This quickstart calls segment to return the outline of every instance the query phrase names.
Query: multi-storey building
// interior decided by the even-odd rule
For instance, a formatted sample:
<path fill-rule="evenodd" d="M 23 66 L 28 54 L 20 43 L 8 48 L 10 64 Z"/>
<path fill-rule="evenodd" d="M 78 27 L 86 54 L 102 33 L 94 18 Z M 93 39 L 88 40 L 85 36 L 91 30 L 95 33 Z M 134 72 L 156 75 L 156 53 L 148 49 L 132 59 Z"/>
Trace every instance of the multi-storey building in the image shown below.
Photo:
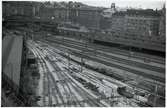
<path fill-rule="evenodd" d="M 50 7 L 46 7 L 43 5 L 40 7 L 39 14 L 40 19 L 45 20 L 50 20 L 54 19 L 53 15 L 54 17 L 54 8 Z"/>
<path fill-rule="evenodd" d="M 102 8 L 92 7 L 88 6 L 77 3 L 68 3 L 63 6 L 62 5 L 58 7 L 53 5 L 54 6 L 45 6 L 45 4 L 41 3 L 32 2 L 28 2 L 24 1 L 26 2 L 3 2 L 3 17 L 7 16 L 16 15 L 22 15 L 32 17 L 34 16 L 44 20 L 51 20 L 57 22 L 70 22 L 78 24 L 82 26 L 84 26 L 91 30 L 96 32 L 91 33 L 96 40 L 104 41 L 130 46 L 141 48 L 154 50 L 161 51 L 165 51 L 165 8 L 164 8 L 160 11 L 156 11 L 148 9 L 146 10 L 137 10 L 133 9 L 125 11 L 116 11 L 115 9 L 115 5 L 114 4 L 110 7 L 114 8 L 112 11 L 112 9 L 108 9 L 104 12 Z M 99 32 L 99 29 L 103 29 L 103 32 Z M 112 13 L 108 16 L 107 17 L 108 12 Z M 104 16 L 103 12 L 107 13 Z"/>
<path fill-rule="evenodd" d="M 99 29 L 100 27 L 100 16 L 101 10 L 96 8 L 78 8 L 76 11 L 76 16 L 74 17 L 76 22 L 80 24 L 81 25 L 88 27 L 86 28 L 95 29 Z"/>
<path fill-rule="evenodd" d="M 108 23 L 112 24 L 106 28 L 105 29 L 105 35 L 102 36 L 104 37 L 100 37 L 99 36 L 99 40 L 101 40 L 100 38 L 103 38 L 104 41 L 112 42 L 129 46 L 132 46 L 141 48 L 154 50 L 161 51 L 165 51 L 164 39 L 162 39 L 159 35 L 159 27 L 160 27 L 159 23 L 160 19 L 160 15 L 158 11 L 150 10 L 152 9 L 142 10 L 137 10 L 131 9 L 133 10 L 128 10 L 124 12 L 117 12 L 113 14 L 109 19 L 108 17 Z M 97 38 L 98 40 L 98 37 Z"/>
<path fill-rule="evenodd" d="M 56 22 L 63 22 L 68 21 L 67 9 L 65 8 L 60 8 L 62 7 L 57 8 L 51 7 L 43 7 L 43 5 L 40 9 L 39 13 L 41 13 L 39 15 L 40 19 L 47 20 L 52 20 Z"/>
<path fill-rule="evenodd" d="M 159 37 L 165 46 L 166 34 L 166 11 L 165 4 L 164 6 L 160 12 L 161 16 L 159 22 Z"/>
<path fill-rule="evenodd" d="M 137 46 L 137 45 L 143 48 L 150 49 L 163 50 L 164 47 L 161 46 L 160 39 L 158 35 L 159 24 L 159 20 L 160 14 L 159 16 L 158 12 L 151 10 L 128 10 L 126 15 L 125 18 L 125 32 L 124 36 L 132 42 L 131 45 Z"/>
<path fill-rule="evenodd" d="M 111 17 L 107 17 L 101 16 L 100 21 L 100 29 L 103 30 L 108 30 L 106 29 L 111 28 L 112 22 L 112 21 Z"/>
<path fill-rule="evenodd" d="M 27 1 L 23 2 L 19 2 L 13 1 L 7 2 L 9 1 L 3 1 L 3 8 L 2 6 L 3 12 L 3 17 L 15 15 L 22 15 L 31 17 L 35 15 L 35 9 L 32 2 L 27 2 L 29 1 L 25 2 Z"/>
<path fill-rule="evenodd" d="M 70 21 L 73 23 L 76 23 L 82 25 L 80 26 L 84 26 L 88 28 L 95 29 L 99 29 L 100 25 L 99 22 L 100 24 L 100 16 L 102 9 L 95 7 L 88 6 L 80 3 L 77 3 L 73 2 L 75 3 L 70 2 L 68 6 L 68 10 L 69 20 Z"/>

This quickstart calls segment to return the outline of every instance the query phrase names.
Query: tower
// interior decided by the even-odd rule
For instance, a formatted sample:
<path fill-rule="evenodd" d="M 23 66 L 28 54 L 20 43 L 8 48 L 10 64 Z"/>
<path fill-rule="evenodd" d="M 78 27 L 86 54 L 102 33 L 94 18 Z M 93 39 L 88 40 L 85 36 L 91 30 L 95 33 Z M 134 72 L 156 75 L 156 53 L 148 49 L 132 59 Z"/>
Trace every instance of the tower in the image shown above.
<path fill-rule="evenodd" d="M 115 3 L 112 3 L 111 5 L 111 9 L 114 9 L 115 11 Z"/>

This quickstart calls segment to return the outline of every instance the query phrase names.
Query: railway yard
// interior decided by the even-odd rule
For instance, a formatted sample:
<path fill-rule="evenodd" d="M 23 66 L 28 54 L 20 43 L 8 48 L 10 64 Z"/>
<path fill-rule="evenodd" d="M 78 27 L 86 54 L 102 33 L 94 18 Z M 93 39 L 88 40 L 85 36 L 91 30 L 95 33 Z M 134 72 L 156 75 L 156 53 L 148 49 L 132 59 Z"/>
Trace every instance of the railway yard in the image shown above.
<path fill-rule="evenodd" d="M 2 66 L 1 107 L 165 107 L 166 97 L 166 22 L 166 6 L 164 1 L 149 1 L 150 6 L 145 6 L 147 3 L 137 2 L 131 6 L 131 1 L 120 2 L 121 5 L 115 1 L 77 1 L 60 0 L 56 1 L 13 1 L 2 1 Z M 156 4 L 152 7 L 150 4 Z M 106 7 L 102 5 L 106 3 Z M 139 7 L 137 4 L 141 3 Z"/>
<path fill-rule="evenodd" d="M 133 107 L 138 106 L 152 106 L 156 104 L 156 106 L 164 106 L 165 96 L 165 58 L 153 55 L 136 52 L 131 53 L 130 51 L 118 49 L 118 48 L 99 45 L 80 39 L 70 38 L 66 36 L 62 36 L 51 34 L 48 32 L 42 35 L 50 35 L 44 38 L 32 39 L 26 39 L 25 44 L 27 48 L 29 53 L 33 55 L 36 61 L 37 70 L 39 71 L 40 77 L 36 79 L 34 77 L 36 84 L 33 88 L 35 93 L 33 94 L 38 98 L 33 105 L 38 106 L 96 106 L 100 107 L 105 106 L 113 106 L 117 107 L 122 106 L 129 106 Z M 17 31 L 17 35 L 24 35 L 23 31 L 15 30 L 9 30 L 5 35 L 11 35 Z M 33 33 L 31 35 L 35 36 L 37 34 Z"/>

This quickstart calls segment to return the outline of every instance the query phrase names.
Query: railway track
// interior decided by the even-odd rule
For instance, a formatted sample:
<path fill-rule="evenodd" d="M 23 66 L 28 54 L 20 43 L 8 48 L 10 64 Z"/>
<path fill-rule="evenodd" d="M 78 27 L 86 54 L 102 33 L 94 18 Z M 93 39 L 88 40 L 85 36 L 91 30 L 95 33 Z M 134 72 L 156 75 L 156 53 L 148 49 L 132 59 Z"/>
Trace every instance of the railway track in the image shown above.
<path fill-rule="evenodd" d="M 105 86 L 100 83 L 97 82 L 99 82 L 99 78 L 98 78 L 95 76 L 91 74 L 86 73 L 88 74 L 84 74 L 80 72 L 78 73 L 76 73 L 82 76 L 83 77 L 87 78 L 92 82 L 95 84 L 97 83 L 98 84 L 103 86 Z M 63 65 L 67 66 L 69 64 L 65 64 L 65 62 L 62 62 Z M 67 71 L 73 72 L 73 70 L 69 68 L 70 70 Z M 49 52 L 54 54 L 54 53 L 49 51 Z M 75 64 L 75 66 L 76 66 L 76 65 Z M 79 70 L 78 69 L 78 71 L 79 71 Z M 74 73 L 75 73 L 75 72 L 74 71 Z M 90 79 L 90 77 L 91 77 L 91 78 Z"/>
<path fill-rule="evenodd" d="M 158 75 L 152 75 L 152 73 L 148 73 L 146 70 L 147 73 L 144 73 L 146 72 L 139 70 L 141 71 L 130 68 L 128 68 L 124 66 L 122 66 L 115 64 L 112 63 L 106 59 L 107 60 L 102 60 L 105 58 L 98 58 L 94 56 L 90 57 L 92 56 L 88 56 L 88 54 L 84 54 L 83 51 L 82 53 L 80 49 L 76 49 L 75 51 L 75 48 L 70 48 L 68 45 L 68 47 L 63 45 L 61 46 L 59 44 L 59 47 L 62 47 L 64 49 L 71 50 L 69 51 L 73 52 L 74 55 L 81 56 L 85 58 L 93 60 L 104 64 L 108 66 L 112 66 L 117 68 L 120 69 L 130 72 L 133 72 L 131 73 L 142 75 L 143 77 L 150 78 L 154 80 L 161 81 L 159 82 L 163 82 L 165 81 L 164 78 L 158 77 L 156 76 Z M 162 71 L 160 74 L 157 72 L 153 72 L 156 74 L 157 74 L 161 75 Z M 52 43 L 52 47 L 53 46 L 57 43 Z"/>
<path fill-rule="evenodd" d="M 99 81 L 97 80 L 100 79 L 96 76 L 91 74 L 90 77 L 92 77 L 88 79 L 95 79 L 90 81 L 91 83 L 94 82 L 95 83 Z M 51 50 L 51 48 L 49 51 L 49 48 L 44 47 L 46 48 L 44 49 L 48 49 L 48 51 L 51 52 L 49 53 L 54 55 L 54 53 L 53 52 L 55 51 Z M 86 75 L 86 77 L 88 73 L 89 74 L 87 71 Z M 54 51 L 52 52 L 50 51 Z M 67 65 L 66 63 L 65 65 Z M 111 83 L 113 83 L 112 81 Z M 100 83 L 96 83 L 98 84 Z M 55 55 L 55 56 L 56 56 L 57 55 Z M 63 62 L 62 61 L 62 63 L 63 63 Z M 84 73 L 85 73 L 85 72 L 84 71 Z M 87 76 L 87 78 L 88 78 L 88 77 Z M 110 81 L 109 80 L 109 82 L 110 82 Z M 110 87 L 111 87 L 111 86 L 110 85 Z"/>
<path fill-rule="evenodd" d="M 71 88 L 72 87 L 79 92 L 81 96 L 87 96 L 85 98 L 87 99 L 83 99 L 85 100 L 88 99 L 86 100 L 91 100 L 87 102 L 91 102 L 90 105 L 95 106 L 105 106 L 104 101 L 103 104 L 92 100 L 92 103 L 91 101 L 92 95 L 91 95 L 87 92 L 84 91 L 86 90 L 82 90 L 84 89 L 79 86 L 75 86 L 78 85 L 75 81 L 73 81 L 73 82 L 71 85 L 70 83 Z M 58 84 L 52 79 L 54 78 L 53 75 L 49 74 L 49 80 L 53 81 L 52 82 L 52 86 L 54 83 L 54 85 Z M 62 73 L 58 73 L 59 75 L 58 74 L 59 78 L 64 78 L 65 76 L 65 74 L 67 75 L 66 76 L 70 76 L 70 75 L 66 73 Z M 38 57 L 43 59 L 43 60 L 46 58 L 44 56 L 42 57 L 42 54 L 40 55 L 39 51 L 38 54 L 39 55 L 35 54 L 38 56 L 41 56 L 41 57 Z M 69 91 L 69 83 L 68 85 L 66 82 L 66 86 L 68 89 Z M 71 78 L 73 77 L 69 77 L 70 78 L 68 79 L 75 80 Z M 68 102 L 63 102 L 64 106 L 65 104 L 66 103 Z M 46 61 L 45 59 L 45 65 L 46 63 L 47 65 Z M 60 88 L 56 86 L 55 88 Z M 71 92 L 67 93 L 70 94 L 71 94 Z M 65 87 L 64 85 L 64 89 L 65 91 Z M 52 65 L 53 67 L 55 66 L 53 65 Z M 48 72 L 51 73 L 51 71 Z M 42 62 L 43 62 L 43 61 L 39 61 Z M 44 55 L 44 51 L 43 53 Z M 45 66 L 44 68 L 46 68 Z M 64 74 L 64 76 L 62 75 Z M 71 82 L 72 82 L 72 81 L 69 81 Z M 60 92 L 59 94 L 61 94 Z M 59 97 L 61 97 L 60 95 Z"/>
<path fill-rule="evenodd" d="M 90 60 L 91 58 L 86 56 L 88 56 L 83 54 L 83 52 L 80 52 L 79 50 L 74 49 L 75 51 L 71 50 L 71 49 L 68 49 L 68 47 L 65 47 L 55 43 L 54 44 L 51 44 L 51 46 L 49 44 L 43 43 L 42 44 L 45 44 L 46 47 L 47 45 L 50 46 L 50 49 L 52 49 L 53 50 L 54 48 L 52 47 L 51 46 L 58 47 L 59 50 L 68 52 L 69 53 L 73 55 L 74 55 L 80 58 L 80 57 L 84 57 L 85 59 L 88 58 L 87 60 Z M 77 54 L 76 52 L 78 52 Z M 162 80 L 161 78 L 160 80 Z M 61 53 L 61 52 L 58 52 Z M 105 64 L 108 65 L 108 64 Z M 73 48 L 72 48 L 73 49 Z M 56 51 L 57 51 L 57 50 Z M 64 55 L 64 54 L 63 54 Z M 85 57 L 86 57 L 86 58 Z M 95 60 L 96 61 L 96 60 Z M 142 73 L 142 72 L 141 72 Z"/>
<path fill-rule="evenodd" d="M 159 72 L 164 72 L 165 70 L 165 66 L 164 68 L 160 67 L 159 67 L 156 65 L 153 66 L 147 63 L 146 63 L 139 61 L 137 62 L 132 59 L 131 60 L 128 56 L 130 55 L 124 56 L 121 55 L 123 54 L 116 54 L 118 55 L 111 53 L 104 51 L 106 52 L 102 51 L 106 49 L 101 50 L 103 49 L 98 49 L 97 46 L 95 51 L 94 49 L 95 47 L 90 46 L 92 45 L 87 45 L 85 46 L 84 44 L 77 42 L 65 41 L 65 39 L 63 44 L 62 41 L 57 39 L 58 40 L 53 40 L 53 39 L 50 41 L 54 41 L 61 44 L 72 47 L 72 48 L 81 49 L 85 52 L 95 52 L 96 50 L 96 54 L 99 55 L 110 58 L 111 59 L 114 61 L 120 62 L 125 64 L 132 65 L 136 67 L 144 68 L 152 70 Z M 91 54 L 93 53 L 89 53 L 87 54 Z M 125 52 L 128 53 L 130 52 Z M 163 61 L 162 59 L 161 61 Z"/>
<path fill-rule="evenodd" d="M 91 73 L 88 73 L 87 71 L 85 75 L 88 75 L 91 74 L 91 76 L 95 77 L 97 80 L 95 82 L 98 81 L 99 77 L 97 77 L 97 76 L 103 76 L 102 74 L 93 72 L 93 75 Z M 145 89 L 142 88 L 138 88 L 139 90 L 136 90 L 140 92 L 140 90 L 147 92 L 147 93 L 152 94 L 154 95 L 154 93 L 148 91 L 145 91 Z M 159 97 L 164 98 L 163 96 L 158 95 Z M 114 82 L 112 80 L 111 83 L 114 83 L 115 81 Z M 100 75 L 96 75 L 96 74 L 100 74 Z M 109 79 L 111 79 L 110 77 Z M 52 49 L 52 48 L 49 48 Z M 134 87 L 134 86 L 131 86 Z M 110 82 L 109 80 L 108 80 Z M 137 88 L 135 87 L 135 88 Z M 50 50 L 49 51 L 50 51 Z M 54 51 L 53 51 L 54 52 Z M 54 55 L 54 54 L 53 55 Z M 84 72 L 85 73 L 85 72 Z M 96 75 L 96 76 L 95 75 Z M 126 85 L 127 86 L 127 85 Z M 163 86 L 163 85 L 162 85 Z M 143 89 L 143 90 L 142 89 Z"/>
<path fill-rule="evenodd" d="M 46 61 L 49 62 L 50 65 L 54 68 L 52 69 L 57 71 L 50 71 L 49 69 L 47 69 L 48 73 L 48 79 L 52 87 L 50 90 L 51 95 L 52 93 L 51 100 L 53 102 L 50 106 L 88 106 L 104 106 L 109 105 L 104 102 L 106 101 L 101 102 L 102 99 L 99 99 L 96 95 L 93 99 L 92 97 L 93 96 L 88 93 L 90 92 L 86 92 L 87 90 L 83 89 L 85 88 L 80 86 L 83 85 L 78 83 L 80 82 L 76 82 L 76 80 L 72 77 L 70 73 L 71 71 L 74 73 L 75 73 L 72 69 L 68 70 L 65 68 L 64 67 L 68 67 L 67 58 L 63 58 L 67 60 L 65 60 L 61 59 L 61 63 L 60 60 L 56 60 L 60 62 L 59 66 L 58 67 L 56 62 L 55 58 L 53 61 L 52 57 L 58 57 L 59 59 L 60 56 L 64 57 L 57 51 L 58 47 L 57 49 L 51 48 L 46 44 L 44 44 L 44 48 L 42 44 L 38 44 L 36 47 L 39 51 L 40 54 L 44 56 L 42 57 L 41 58 L 45 61 L 43 61 L 46 67 L 45 68 L 48 68 Z M 101 84 L 98 77 L 87 72 L 84 74 L 79 72 L 80 76 L 84 77 L 89 80 L 89 82 L 96 84 L 94 83 L 96 83 L 104 87 L 105 86 Z M 73 97 L 73 100 L 69 101 L 66 100 L 68 100 L 65 95 L 65 97 L 63 97 L 63 93 L 61 93 L 60 88 L 55 84 L 59 84 L 57 83 L 61 83 L 63 89 L 66 94 L 71 94 L 71 97 Z M 53 73 L 53 72 L 56 73 L 57 78 L 58 76 L 59 81 L 55 80 Z M 62 102 L 59 101 L 61 96 L 56 95 L 58 94 L 62 94 L 62 99 L 64 102 L 60 101 Z M 37 48 L 40 46 L 42 48 Z M 60 69 L 56 69 L 59 67 Z M 99 95 L 101 95 L 100 92 Z M 63 68 L 65 69 L 64 71 Z M 77 96 L 79 95 L 80 97 Z M 81 55 L 80 53 L 79 55 Z M 103 100 L 105 100 L 104 98 Z M 48 56 L 50 57 L 47 57 Z M 87 101 L 88 100 L 90 101 Z"/>
<path fill-rule="evenodd" d="M 100 50 L 107 53 L 113 53 L 118 55 L 129 56 L 129 51 L 123 50 L 117 48 L 104 46 L 90 43 L 82 42 L 75 41 L 70 39 L 65 38 L 61 39 L 63 38 L 59 38 L 53 37 L 52 36 L 47 38 L 48 39 L 52 38 L 53 41 L 53 39 L 56 40 L 61 40 L 61 42 L 75 44 L 76 46 L 76 44 L 80 46 L 84 46 L 85 48 L 85 46 L 90 48 Z M 160 57 L 147 54 L 137 53 L 139 52 L 133 52 L 133 56 L 130 57 L 135 58 L 137 58 L 142 60 L 147 59 L 148 59 L 149 57 L 150 61 L 156 62 L 161 64 L 165 64 L 165 59 Z"/>
<path fill-rule="evenodd" d="M 89 99 L 91 99 L 92 96 L 88 97 L 90 98 L 86 97 Z M 63 74 L 65 71 L 61 71 L 63 72 L 59 72 Z M 63 78 L 67 76 L 63 76 L 59 78 L 62 78 L 63 77 Z M 85 94 L 82 95 L 85 96 Z M 96 103 L 97 105 L 99 104 L 97 103 Z M 82 90 L 77 90 L 80 91 Z M 57 64 L 53 64 L 55 65 Z M 57 67 L 58 66 L 56 66 L 56 67 Z M 76 89 L 77 89 L 77 88 L 76 87 Z M 94 102 L 94 104 L 95 104 L 95 103 Z"/>
<path fill-rule="evenodd" d="M 137 87 L 137 89 L 139 89 L 139 92 L 141 89 L 142 91 L 146 91 L 148 94 L 153 94 L 154 95 L 154 93 L 151 92 L 146 90 L 146 89 L 143 88 Z M 50 51 L 54 51 L 54 48 L 51 47 L 51 46 L 45 43 L 41 43 L 41 44 L 44 44 L 45 46 L 50 47 L 48 48 Z M 100 76 L 104 76 L 101 74 L 100 73 L 94 73 L 94 74 L 100 74 Z M 56 52 L 58 52 L 58 50 L 55 49 Z M 111 83 L 114 83 L 115 81 L 114 82 L 112 80 Z M 162 96 L 158 95 L 160 97 L 164 98 L 164 97 L 162 97 Z M 57 48 L 61 46 L 56 46 Z M 134 86 L 130 85 L 131 86 L 134 87 Z M 61 50 L 61 48 L 59 50 Z M 64 50 L 62 50 L 63 52 Z M 67 52 L 68 50 L 66 50 Z M 68 53 L 70 53 L 69 51 Z M 110 80 L 111 78 L 109 78 Z M 149 82 L 152 83 L 152 82 Z M 136 86 L 135 86 L 136 89 Z M 60 53 L 60 52 L 59 52 Z M 98 75 L 99 76 L 99 75 Z M 147 81 L 146 81 L 147 82 Z M 163 85 L 162 85 L 163 86 Z"/>

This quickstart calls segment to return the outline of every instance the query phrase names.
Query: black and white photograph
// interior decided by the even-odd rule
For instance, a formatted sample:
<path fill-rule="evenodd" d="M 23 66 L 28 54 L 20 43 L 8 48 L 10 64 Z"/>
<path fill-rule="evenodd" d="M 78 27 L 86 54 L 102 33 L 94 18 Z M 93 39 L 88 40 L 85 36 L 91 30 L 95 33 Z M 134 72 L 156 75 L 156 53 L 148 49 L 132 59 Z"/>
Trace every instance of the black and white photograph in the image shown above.
<path fill-rule="evenodd" d="M 61 0 L 41 1 L 37 0 L 29 1 L 4 1 L 1 1 L 1 20 L 2 26 L 1 31 L 2 37 L 1 64 L 1 107 L 165 107 L 166 93 L 166 37 L 166 0 Z"/>

